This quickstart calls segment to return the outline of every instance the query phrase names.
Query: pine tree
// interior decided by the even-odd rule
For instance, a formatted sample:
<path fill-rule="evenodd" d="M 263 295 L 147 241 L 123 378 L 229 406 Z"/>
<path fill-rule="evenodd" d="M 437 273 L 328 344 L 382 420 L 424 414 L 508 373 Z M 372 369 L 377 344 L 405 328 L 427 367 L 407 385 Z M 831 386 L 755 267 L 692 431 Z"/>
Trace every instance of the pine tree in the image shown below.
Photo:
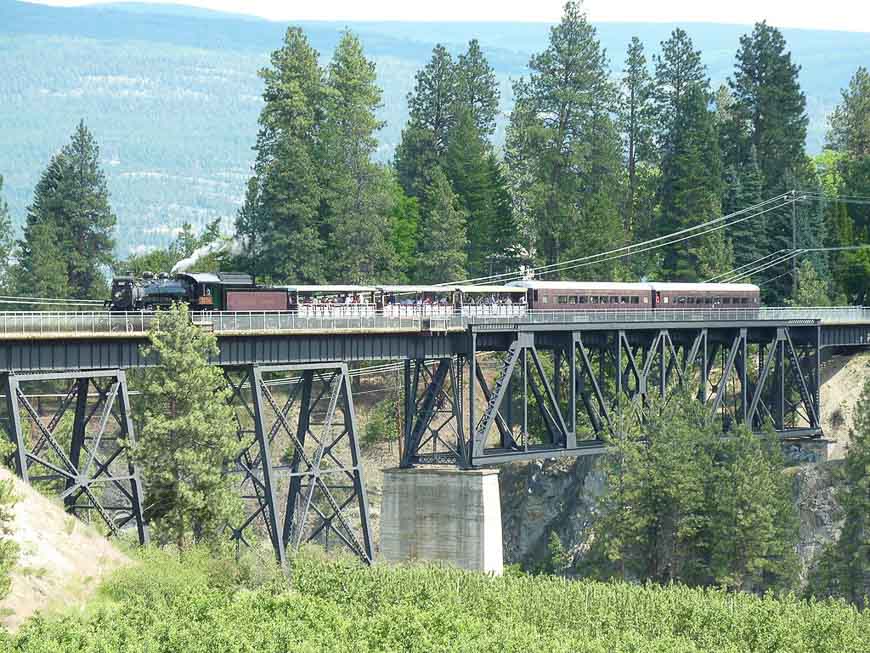
<path fill-rule="evenodd" d="M 161 313 L 148 334 L 150 345 L 144 348 L 143 355 L 156 357 L 158 365 L 142 371 L 137 383 L 141 391 L 139 402 L 143 418 L 137 442 L 132 451 L 143 477 L 149 508 L 146 514 L 156 540 L 161 543 L 172 543 L 182 549 L 190 543 L 214 541 L 242 507 L 230 477 L 224 473 L 226 463 L 233 461 L 240 448 L 237 438 L 233 410 L 229 404 L 230 391 L 220 368 L 209 364 L 209 358 L 218 354 L 216 337 L 192 324 L 186 305 L 178 304 Z"/>
<path fill-rule="evenodd" d="M 10 293 L 14 290 L 11 288 L 12 282 L 11 276 L 13 267 L 12 258 L 14 248 L 13 229 L 8 206 L 3 197 L 3 178 L 0 174 L 0 292 Z"/>
<path fill-rule="evenodd" d="M 671 233 L 710 220 L 719 215 L 721 208 L 721 160 L 714 116 L 707 108 L 706 93 L 698 86 L 683 91 L 673 127 L 667 138 L 669 145 L 664 154 L 662 164 L 661 207 L 661 233 Z M 727 260 L 727 248 L 719 231 L 688 241 L 688 247 L 681 244 L 667 248 L 664 261 L 664 270 L 667 278 L 680 281 L 703 281 L 702 274 L 714 271 L 721 272 L 729 269 L 731 262 Z M 718 261 L 709 257 L 710 250 L 717 252 Z"/>
<path fill-rule="evenodd" d="M 253 178 L 249 181 L 245 202 L 236 219 L 236 230 L 246 247 L 243 259 L 254 274 L 285 281 L 324 282 L 326 276 L 324 232 L 327 231 L 320 214 L 323 191 L 320 177 L 319 134 L 323 116 L 324 94 L 323 73 L 318 64 L 318 57 L 300 28 L 289 28 L 286 33 L 283 46 L 271 54 L 271 66 L 260 71 L 265 86 L 263 96 L 265 104 L 259 117 L 260 128 L 255 149 L 257 153 Z"/>
<path fill-rule="evenodd" d="M 870 157 L 870 72 L 863 66 L 858 68 L 851 80 L 848 88 L 841 91 L 842 100 L 829 117 L 830 129 L 827 136 L 827 146 L 837 151 L 846 153 L 853 158 Z"/>
<path fill-rule="evenodd" d="M 654 152 L 652 139 L 654 124 L 654 119 L 652 99 L 653 85 L 647 67 L 643 44 L 637 37 L 633 37 L 628 47 L 622 81 L 619 123 L 623 138 L 628 179 L 627 194 L 624 211 L 624 230 L 629 239 L 634 232 L 637 220 L 638 166 L 651 165 Z"/>
<path fill-rule="evenodd" d="M 450 136 L 450 144 L 446 153 L 444 169 L 467 217 L 467 241 L 468 270 L 472 277 L 480 276 L 485 269 L 491 244 L 489 239 L 495 220 L 495 209 L 493 189 L 490 185 L 488 162 L 488 145 L 479 137 L 478 130 L 470 111 L 462 108 L 459 113 Z"/>
<path fill-rule="evenodd" d="M 811 261 L 803 260 L 798 269 L 798 276 L 797 291 L 793 299 L 789 303 L 794 306 L 807 307 L 829 306 L 831 304 L 829 286 L 819 274 Z"/>
<path fill-rule="evenodd" d="M 684 96 L 695 89 L 700 89 L 704 92 L 708 91 L 709 81 L 706 76 L 706 69 L 701 60 L 701 52 L 695 50 L 692 40 L 683 29 L 676 27 L 667 41 L 661 42 L 661 54 L 652 55 L 655 66 L 655 82 L 654 91 L 658 142 L 660 148 L 668 147 L 668 137 L 673 134 L 674 125 L 681 119 L 681 109 L 685 107 Z"/>
<path fill-rule="evenodd" d="M 420 221 L 420 207 L 419 200 L 415 197 L 407 196 L 395 176 L 389 174 L 388 189 L 390 197 L 391 242 L 393 250 L 396 254 L 397 280 L 407 281 L 415 277 L 416 255 L 419 242 Z"/>
<path fill-rule="evenodd" d="M 426 189 L 421 205 L 422 218 L 417 256 L 416 280 L 420 283 L 432 283 L 448 281 L 459 281 L 467 277 L 466 267 L 467 263 L 466 215 L 450 185 L 448 178 L 440 168 L 436 168 L 433 172 L 431 181 Z"/>
<path fill-rule="evenodd" d="M 20 241 L 18 291 L 24 294 L 54 297 L 103 298 L 108 286 L 103 269 L 113 262 L 115 216 L 109 204 L 106 180 L 99 164 L 99 149 L 94 138 L 84 123 L 80 121 L 69 143 L 53 156 L 35 189 L 33 203 L 27 209 L 24 239 Z"/>
<path fill-rule="evenodd" d="M 474 39 L 469 42 L 467 51 L 459 55 L 456 67 L 456 107 L 453 114 L 457 117 L 460 111 L 469 111 L 479 138 L 485 139 L 491 136 L 495 130 L 495 121 L 498 110 L 500 96 L 495 73 L 482 52 L 478 41 Z"/>
<path fill-rule="evenodd" d="M 755 25 L 752 34 L 741 37 L 734 79 L 730 83 L 735 99 L 735 112 L 748 126 L 751 139 L 756 151 L 762 179 L 762 195 L 766 200 L 793 188 L 801 188 L 810 181 L 809 165 L 804 151 L 808 119 L 806 113 L 806 99 L 798 82 L 799 66 L 792 63 L 782 33 L 763 22 Z M 766 245 L 769 253 L 792 247 L 791 207 L 767 214 L 767 230 Z M 765 287 L 770 301 L 779 302 L 790 293 L 791 285 L 789 279 L 785 276 Z"/>
<path fill-rule="evenodd" d="M 395 267 L 395 256 L 390 239 L 390 199 L 385 171 L 371 160 L 378 146 L 375 134 L 384 124 L 374 115 L 381 104 L 381 92 L 376 83 L 375 65 L 365 58 L 361 44 L 357 37 L 346 31 L 337 47 L 328 70 L 325 97 L 325 114 L 321 131 L 321 147 L 319 159 L 325 163 L 321 168 L 324 192 L 321 212 L 329 229 L 328 248 L 330 253 L 329 278 L 336 281 L 363 283 L 387 280 Z"/>
<path fill-rule="evenodd" d="M 608 114 L 615 92 L 609 80 L 606 57 L 591 25 L 577 2 L 568 2 L 560 23 L 551 29 L 549 45 L 545 51 L 532 57 L 529 63 L 531 74 L 528 80 L 522 79 L 514 85 L 515 105 L 508 130 L 507 159 L 514 185 L 515 204 L 521 206 L 520 225 L 530 230 L 539 259 L 546 264 L 560 262 L 566 251 L 583 247 L 586 255 L 603 243 L 622 243 L 623 237 L 618 211 L 615 226 L 606 215 L 606 230 L 601 231 L 598 224 L 587 224 L 586 220 L 595 215 L 594 206 L 606 203 L 600 194 L 587 192 L 591 186 L 606 186 L 609 196 L 619 198 L 621 159 L 619 137 Z"/>
<path fill-rule="evenodd" d="M 701 404 L 687 398 L 667 403 L 658 402 L 649 407 L 649 418 L 643 425 L 631 424 L 621 425 L 606 463 L 607 488 L 600 500 L 600 511 L 593 527 L 595 531 L 595 546 L 605 561 L 602 576 L 614 575 L 663 583 L 678 581 L 689 583 L 701 582 L 708 576 L 704 565 L 710 545 L 705 540 L 707 498 L 707 479 L 711 478 L 714 466 L 713 456 L 717 435 Z"/>
<path fill-rule="evenodd" d="M 490 245 L 490 250 L 486 257 L 489 261 L 488 275 L 503 273 L 516 270 L 522 264 L 520 254 L 519 237 L 505 165 L 490 148 L 487 160 L 487 170 L 490 181 L 490 186 L 493 190 L 493 201 L 494 205 L 493 216 L 494 222 L 489 225 L 490 229 L 486 240 Z"/>
<path fill-rule="evenodd" d="M 457 71 L 451 56 L 444 46 L 439 44 L 434 48 L 430 62 L 416 74 L 414 91 L 408 94 L 409 121 L 402 133 L 402 138 L 396 152 L 395 165 L 399 180 L 408 196 L 420 197 L 431 182 L 433 168 L 442 164 L 448 145 L 448 136 L 454 124 L 458 87 Z"/>
<path fill-rule="evenodd" d="M 759 436 L 741 428 L 723 439 L 719 421 L 711 419 L 705 406 L 688 395 L 670 397 L 666 402 L 657 397 L 647 403 L 644 422 L 623 416 L 604 465 L 607 481 L 593 525 L 595 538 L 591 555 L 593 573 L 600 577 L 617 577 L 666 583 L 676 581 L 694 585 L 725 585 L 736 589 L 759 590 L 771 587 L 790 588 L 796 576 L 797 513 L 792 501 L 789 477 L 783 474 L 783 454 L 777 436 Z"/>
<path fill-rule="evenodd" d="M 792 499 L 790 477 L 784 474 L 784 459 L 781 442 L 775 433 L 759 435 L 742 426 L 717 442 L 715 455 L 716 463 L 710 484 L 708 511 L 710 515 L 710 563 L 711 579 L 715 584 L 738 590 L 758 592 L 774 587 L 787 590 L 795 580 L 797 568 L 798 515 Z"/>
<path fill-rule="evenodd" d="M 756 205 L 762 201 L 762 181 L 754 146 L 750 146 L 749 152 L 742 164 L 730 164 L 724 174 L 724 186 L 722 206 L 722 214 L 729 215 Z M 734 266 L 743 266 L 759 259 L 767 254 L 765 245 L 767 232 L 765 216 L 761 215 L 735 223 L 726 230 L 734 247 Z M 748 217 L 750 213 L 740 214 L 738 219 Z"/>

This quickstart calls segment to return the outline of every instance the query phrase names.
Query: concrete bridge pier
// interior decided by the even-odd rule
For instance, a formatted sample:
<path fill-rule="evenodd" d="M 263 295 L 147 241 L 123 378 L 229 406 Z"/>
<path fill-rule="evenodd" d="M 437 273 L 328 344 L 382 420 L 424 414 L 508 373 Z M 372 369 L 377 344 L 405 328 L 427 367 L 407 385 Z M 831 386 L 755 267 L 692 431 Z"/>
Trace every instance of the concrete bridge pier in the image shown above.
<path fill-rule="evenodd" d="M 476 469 L 466 470 L 445 466 L 419 468 L 397 468 L 385 470 L 381 522 L 381 558 L 387 562 L 422 561 L 447 561 L 461 568 L 501 575 L 503 571 L 503 550 L 498 469 Z"/>

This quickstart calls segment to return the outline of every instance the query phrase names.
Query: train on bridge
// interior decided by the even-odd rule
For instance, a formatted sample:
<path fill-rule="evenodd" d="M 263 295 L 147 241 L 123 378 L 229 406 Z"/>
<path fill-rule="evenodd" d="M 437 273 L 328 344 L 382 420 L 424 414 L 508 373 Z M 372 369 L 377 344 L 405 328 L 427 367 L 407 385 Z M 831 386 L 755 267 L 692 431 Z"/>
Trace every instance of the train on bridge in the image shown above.
<path fill-rule="evenodd" d="M 761 299 L 758 286 L 751 284 L 717 284 L 660 282 L 626 283 L 574 281 L 519 280 L 500 285 L 258 285 L 249 274 L 229 272 L 184 273 L 144 275 L 140 278 L 120 275 L 113 280 L 108 308 L 114 312 L 152 311 L 179 302 L 186 304 L 194 311 L 261 312 L 289 312 L 304 317 L 360 317 L 383 315 L 387 317 L 522 316 L 528 311 L 579 311 L 611 309 L 661 310 L 678 309 L 759 308 Z"/>

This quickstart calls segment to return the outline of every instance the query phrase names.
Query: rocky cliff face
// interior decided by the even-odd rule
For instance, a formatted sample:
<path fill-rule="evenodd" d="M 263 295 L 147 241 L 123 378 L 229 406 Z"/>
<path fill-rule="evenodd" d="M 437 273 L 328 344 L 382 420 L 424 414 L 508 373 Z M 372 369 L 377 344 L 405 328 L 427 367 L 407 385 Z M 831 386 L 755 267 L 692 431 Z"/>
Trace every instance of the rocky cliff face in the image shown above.
<path fill-rule="evenodd" d="M 596 498 L 602 493 L 605 479 L 595 469 L 593 457 L 511 464 L 504 467 L 500 475 L 504 552 L 505 564 L 519 563 L 528 566 L 545 558 L 551 531 L 557 533 L 566 550 L 574 557 L 582 554 L 586 547 Z"/>
<path fill-rule="evenodd" d="M 838 515 L 838 506 L 835 498 L 836 482 L 836 471 L 842 461 L 831 462 L 805 465 L 789 470 L 794 476 L 794 495 L 800 517 L 800 532 L 798 551 L 801 563 L 801 579 L 804 580 L 807 572 L 817 555 L 830 543 L 839 537 L 842 521 Z"/>
<path fill-rule="evenodd" d="M 504 552 L 505 563 L 519 563 L 529 568 L 546 558 L 548 538 L 551 532 L 557 533 L 563 545 L 573 558 L 582 557 L 591 535 L 591 523 L 596 499 L 604 488 L 604 479 L 594 466 L 594 458 L 586 457 L 573 460 L 566 459 L 505 466 L 500 475 Z M 798 551 L 802 565 L 802 579 L 814 558 L 825 546 L 839 535 L 840 525 L 836 518 L 835 483 L 833 472 L 839 461 L 807 464 L 790 468 L 785 472 L 793 477 L 794 498 L 800 514 L 800 535 Z"/>

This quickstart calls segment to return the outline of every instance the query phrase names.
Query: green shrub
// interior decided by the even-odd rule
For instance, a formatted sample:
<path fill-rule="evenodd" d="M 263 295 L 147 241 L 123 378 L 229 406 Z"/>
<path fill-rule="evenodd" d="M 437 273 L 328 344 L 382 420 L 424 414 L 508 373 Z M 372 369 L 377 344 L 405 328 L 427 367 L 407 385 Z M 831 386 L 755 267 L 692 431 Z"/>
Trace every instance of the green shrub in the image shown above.
<path fill-rule="evenodd" d="M 236 570 L 228 559 L 214 560 L 201 550 L 180 555 L 148 551 L 141 566 L 119 571 L 105 584 L 92 608 L 83 615 L 31 620 L 11 643 L 8 649 L 23 652 L 101 652 L 195 653 L 317 651 L 616 651 L 691 651 L 844 653 L 870 650 L 870 617 L 838 602 L 805 602 L 792 597 L 777 598 L 673 585 L 665 587 L 512 575 L 499 578 L 438 566 L 365 567 L 350 559 L 331 560 L 304 552 L 291 561 L 289 586 L 254 578 L 242 562 Z"/>

